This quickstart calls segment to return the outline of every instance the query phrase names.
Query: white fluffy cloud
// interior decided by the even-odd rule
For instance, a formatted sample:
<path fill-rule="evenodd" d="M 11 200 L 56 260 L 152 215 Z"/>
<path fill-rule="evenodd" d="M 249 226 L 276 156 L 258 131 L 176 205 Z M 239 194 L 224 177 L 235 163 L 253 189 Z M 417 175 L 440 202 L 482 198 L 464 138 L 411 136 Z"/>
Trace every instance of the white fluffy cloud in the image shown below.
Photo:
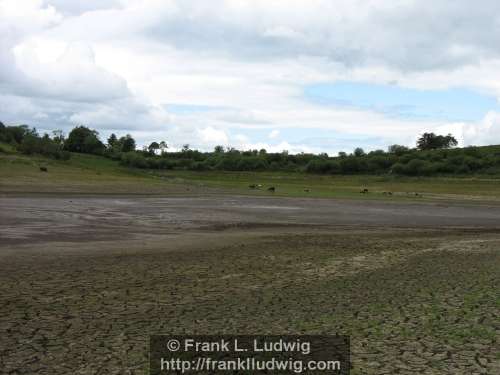
<path fill-rule="evenodd" d="M 93 102 L 100 103 L 126 97 L 130 95 L 125 79 L 96 65 L 93 49 L 87 44 L 83 43 L 69 43 L 64 52 L 56 61 L 44 63 L 40 62 L 36 52 L 36 45 L 28 44 L 21 45 L 15 50 L 18 63 L 18 67 L 23 75 L 18 88 L 19 93 L 25 96 L 38 96 L 74 101 Z"/>
<path fill-rule="evenodd" d="M 466 144 L 482 144 L 500 141 L 498 114 L 493 112 L 473 123 L 451 123 L 441 120 L 417 120 L 391 117 L 380 113 L 312 104 L 303 98 L 303 87 L 308 84 L 340 80 L 395 84 L 422 89 L 465 87 L 500 97 L 500 3 L 488 0 L 478 3 L 438 0 L 431 4 L 413 0 L 400 1 L 346 0 L 332 2 L 328 0 L 212 0 L 114 0 L 78 2 L 59 0 L 0 0 L 0 102 L 3 122 L 27 123 L 49 130 L 55 127 L 67 129 L 78 122 L 97 128 L 105 135 L 111 131 L 131 133 L 144 143 L 163 138 L 175 147 L 188 143 L 194 147 L 209 149 L 218 144 L 247 148 L 287 149 L 291 152 L 323 151 L 332 152 L 356 146 L 356 139 L 376 138 L 381 142 L 411 144 L 421 131 L 451 131 Z M 315 141 L 309 134 L 312 129 L 332 132 L 332 138 L 342 135 L 351 140 L 341 146 Z M 303 141 L 287 139 L 290 128 L 303 135 Z M 183 114 L 176 111 L 179 106 L 185 108 Z M 259 137 L 250 131 L 261 129 Z"/>
<path fill-rule="evenodd" d="M 273 130 L 269 133 L 268 137 L 271 139 L 277 138 L 278 137 L 280 133 L 279 130 L 275 130 L 277 129 Z"/>
<path fill-rule="evenodd" d="M 500 113 L 493 112 L 489 112 L 482 120 L 475 123 L 463 124 L 463 143 L 471 145 L 486 145 L 496 142 L 500 141 Z"/>

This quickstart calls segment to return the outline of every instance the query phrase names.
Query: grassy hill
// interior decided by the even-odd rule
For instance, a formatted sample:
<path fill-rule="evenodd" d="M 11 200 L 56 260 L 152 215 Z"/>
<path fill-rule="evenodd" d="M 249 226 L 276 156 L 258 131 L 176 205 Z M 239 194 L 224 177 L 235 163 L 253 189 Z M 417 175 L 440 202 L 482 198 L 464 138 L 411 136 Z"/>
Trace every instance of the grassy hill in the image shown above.
<path fill-rule="evenodd" d="M 162 195 L 232 193 L 241 194 L 306 197 L 407 200 L 450 199 L 500 201 L 500 180 L 494 176 L 427 177 L 408 177 L 384 175 L 379 176 L 359 175 L 321 175 L 292 172 L 252 172 L 155 170 L 128 168 L 116 161 L 100 156 L 72 153 L 70 160 L 56 160 L 41 156 L 28 156 L 17 153 L 1 143 L 4 152 L 0 154 L 0 193 L 7 194 L 42 193 L 95 194 L 155 194 Z M 255 190 L 248 187 L 253 184 L 263 186 Z M 276 188 L 275 194 L 266 190 L 272 186 Z M 368 189 L 368 194 L 359 194 L 362 189 Z M 39 167 L 45 167 L 47 172 L 41 171 Z"/>
<path fill-rule="evenodd" d="M 40 156 L 28 156 L 15 153 L 0 154 L 0 193 L 97 193 L 102 194 L 111 193 L 136 194 L 143 193 L 147 194 L 173 192 L 180 190 L 171 184 L 168 184 L 143 172 L 136 172 L 135 170 L 120 166 L 118 162 L 99 156 L 79 154 L 75 154 L 67 161 L 56 160 Z M 47 172 L 40 171 L 40 167 L 45 167 Z"/>

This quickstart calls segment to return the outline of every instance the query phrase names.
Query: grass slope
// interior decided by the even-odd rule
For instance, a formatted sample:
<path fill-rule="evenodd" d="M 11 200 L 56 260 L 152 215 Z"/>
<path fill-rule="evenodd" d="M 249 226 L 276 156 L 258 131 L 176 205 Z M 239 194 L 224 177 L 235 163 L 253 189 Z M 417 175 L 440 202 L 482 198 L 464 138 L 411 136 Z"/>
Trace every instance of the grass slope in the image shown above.
<path fill-rule="evenodd" d="M 232 172 L 214 171 L 204 172 L 182 171 L 153 171 L 133 169 L 121 166 L 118 162 L 98 156 L 79 154 L 73 154 L 70 160 L 62 161 L 36 156 L 27 156 L 14 153 L 1 153 L 0 158 L 0 193 L 77 193 L 100 194 L 149 194 L 224 193 L 305 197 L 407 200 L 438 199 L 481 200 L 500 200 L 500 179 L 490 177 L 422 177 L 313 175 L 309 174 L 278 172 Z M 263 184 L 261 189 L 250 189 L 249 184 Z M 273 185 L 277 192 L 271 193 L 266 190 Z M 365 188 L 369 190 L 369 194 L 360 194 L 360 190 Z M 49 172 L 40 172 L 40 166 L 45 166 Z M 384 192 L 392 192 L 391 196 L 385 195 Z"/>
<path fill-rule="evenodd" d="M 69 161 L 61 161 L 40 157 L 32 157 L 10 154 L 11 155 L 0 154 L 0 192 L 7 193 L 48 193 L 52 192 L 67 193 L 121 193 L 125 194 L 136 193 L 162 193 L 172 190 L 172 185 L 150 176 L 122 167 L 117 162 L 101 157 L 74 153 Z M 48 173 L 40 170 L 41 166 L 47 167 Z"/>

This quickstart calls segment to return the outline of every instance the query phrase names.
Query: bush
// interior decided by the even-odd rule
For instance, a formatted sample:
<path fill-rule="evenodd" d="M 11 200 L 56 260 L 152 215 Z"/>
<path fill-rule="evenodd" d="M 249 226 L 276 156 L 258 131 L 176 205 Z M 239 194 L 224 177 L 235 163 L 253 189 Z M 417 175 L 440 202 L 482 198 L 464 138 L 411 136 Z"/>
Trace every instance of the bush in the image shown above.
<path fill-rule="evenodd" d="M 305 171 L 309 173 L 328 174 L 335 174 L 340 173 L 341 169 L 340 164 L 337 162 L 332 160 L 318 159 L 314 159 L 309 162 L 306 166 Z"/>
<path fill-rule="evenodd" d="M 158 168 L 167 170 L 168 169 L 173 169 L 173 168 L 175 165 L 176 164 L 172 162 L 165 158 L 160 158 L 158 161 Z"/>
<path fill-rule="evenodd" d="M 123 153 L 121 156 L 121 160 L 122 164 L 132 167 L 139 168 L 148 168 L 149 166 L 148 160 L 142 155 L 136 152 L 132 151 L 133 152 Z"/>
<path fill-rule="evenodd" d="M 236 171 L 238 170 L 238 165 L 240 161 L 240 157 L 238 156 L 228 155 L 230 156 L 224 157 L 217 163 L 216 168 L 217 169 L 219 170 Z"/>
<path fill-rule="evenodd" d="M 373 171 L 383 171 L 387 170 L 393 165 L 394 161 L 394 159 L 389 156 L 386 156 L 376 155 L 374 156 L 369 158 L 368 161 L 368 170 Z"/>
<path fill-rule="evenodd" d="M 437 172 L 440 167 L 440 163 L 432 163 L 424 160 L 418 159 L 412 159 L 408 164 L 397 163 L 392 166 L 391 172 L 395 174 L 403 175 L 416 176 L 422 176 L 431 175 Z"/>
<path fill-rule="evenodd" d="M 350 156 L 351 157 L 342 158 L 340 161 L 340 168 L 342 173 L 349 174 L 360 172 L 361 168 L 358 158 Z"/>
<path fill-rule="evenodd" d="M 456 173 L 461 174 L 467 174 L 471 173 L 471 170 L 469 166 L 465 164 L 462 164 L 456 168 Z"/>
<path fill-rule="evenodd" d="M 205 171 L 210 169 L 210 167 L 208 163 L 204 162 L 195 162 L 191 165 L 191 169 L 195 171 Z"/>
<path fill-rule="evenodd" d="M 305 170 L 309 173 L 318 173 L 320 174 L 327 173 L 329 169 L 328 161 L 317 159 L 313 160 L 311 160 L 306 166 Z"/>
<path fill-rule="evenodd" d="M 247 156 L 249 157 L 244 157 L 240 158 L 236 165 L 236 170 L 242 171 L 263 170 L 267 169 L 268 166 L 266 161 L 259 157 Z"/>
<path fill-rule="evenodd" d="M 412 159 L 406 165 L 404 169 L 406 175 L 420 175 L 425 166 L 425 161 L 418 159 Z"/>
<path fill-rule="evenodd" d="M 18 150 L 22 153 L 29 155 L 34 154 L 38 154 L 61 160 L 68 160 L 70 157 L 70 153 L 63 150 L 62 146 L 52 140 L 46 135 L 42 137 L 30 133 L 24 137 L 21 143 L 18 147 Z"/>
<path fill-rule="evenodd" d="M 36 135 L 36 129 L 29 129 L 28 125 L 12 126 L 6 126 L 2 123 L 0 127 L 0 141 L 2 142 L 14 144 L 20 144 L 24 138 L 27 134 Z"/>
<path fill-rule="evenodd" d="M 400 156 L 408 152 L 409 150 L 409 148 L 405 146 L 395 144 L 388 147 L 388 152 L 395 155 Z"/>

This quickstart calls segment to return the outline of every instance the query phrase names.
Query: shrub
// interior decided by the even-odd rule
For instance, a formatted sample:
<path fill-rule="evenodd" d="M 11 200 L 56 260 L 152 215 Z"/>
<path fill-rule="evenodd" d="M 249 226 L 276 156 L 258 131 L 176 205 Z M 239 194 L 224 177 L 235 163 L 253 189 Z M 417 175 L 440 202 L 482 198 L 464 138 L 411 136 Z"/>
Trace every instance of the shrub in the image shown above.
<path fill-rule="evenodd" d="M 38 154 L 50 157 L 55 159 L 66 160 L 70 159 L 70 153 L 63 150 L 61 145 L 57 143 L 50 139 L 47 135 L 40 137 L 32 133 L 25 135 L 22 141 L 18 148 L 19 152 L 29 155 L 34 154 Z"/>
<path fill-rule="evenodd" d="M 418 159 L 411 159 L 406 165 L 404 169 L 406 175 L 419 175 L 423 169 L 425 165 L 425 161 Z"/>
<path fill-rule="evenodd" d="M 405 165 L 403 164 L 398 162 L 393 165 L 390 171 L 390 173 L 394 173 L 395 174 L 401 175 L 405 174 Z"/>
<path fill-rule="evenodd" d="M 400 156 L 408 152 L 409 150 L 409 148 L 405 146 L 395 144 L 388 147 L 388 152 L 395 155 Z"/>
<path fill-rule="evenodd" d="M 132 152 L 123 153 L 121 157 L 121 160 L 122 164 L 133 167 L 138 168 L 148 168 L 149 164 L 146 158 L 142 155 L 136 152 L 132 151 Z"/>
<path fill-rule="evenodd" d="M 351 157 L 345 157 L 347 158 L 342 158 L 340 161 L 340 166 L 342 173 L 349 174 L 356 173 L 360 171 L 360 163 L 358 159 L 359 158 Z"/>

